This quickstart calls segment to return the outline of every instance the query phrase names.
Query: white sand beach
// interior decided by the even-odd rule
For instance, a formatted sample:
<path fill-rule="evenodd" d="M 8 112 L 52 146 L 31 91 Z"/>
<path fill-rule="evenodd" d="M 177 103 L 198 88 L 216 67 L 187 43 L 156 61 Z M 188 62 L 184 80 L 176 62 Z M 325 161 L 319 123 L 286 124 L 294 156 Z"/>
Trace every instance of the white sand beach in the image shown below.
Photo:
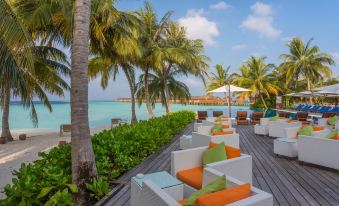
<path fill-rule="evenodd" d="M 11 182 L 12 176 L 12 171 L 19 169 L 22 163 L 30 163 L 38 159 L 38 152 L 44 152 L 49 150 L 58 145 L 59 141 L 65 141 L 70 142 L 70 133 L 65 133 L 63 137 L 59 137 L 59 130 L 43 129 L 30 130 L 13 130 L 12 134 L 15 140 L 6 144 L 0 144 L 0 191 L 2 192 L 5 185 Z M 101 127 L 91 128 L 91 134 L 93 134 L 109 128 L 111 126 L 103 126 Z M 18 136 L 23 133 L 27 134 L 28 138 L 24 141 L 18 140 Z M 4 194 L 0 192 L 0 199 L 4 199 Z"/>

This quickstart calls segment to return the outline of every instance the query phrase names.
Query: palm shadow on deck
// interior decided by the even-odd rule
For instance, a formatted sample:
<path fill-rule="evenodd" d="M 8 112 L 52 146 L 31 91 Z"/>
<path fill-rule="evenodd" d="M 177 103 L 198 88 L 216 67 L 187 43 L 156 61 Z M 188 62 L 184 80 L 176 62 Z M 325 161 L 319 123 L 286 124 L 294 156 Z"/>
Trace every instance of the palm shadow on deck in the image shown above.
<path fill-rule="evenodd" d="M 237 131 L 240 135 L 240 146 L 242 153 L 251 154 L 253 159 L 253 185 L 274 195 L 274 205 L 339 205 L 339 174 L 332 170 L 313 166 L 307 164 L 299 165 L 298 161 L 275 156 L 273 152 L 273 140 L 268 137 L 259 136 L 254 134 L 253 126 L 238 126 Z M 179 134 L 171 142 L 161 148 L 154 154 L 144 161 L 139 165 L 118 179 L 117 182 L 122 183 L 121 187 L 111 191 L 111 196 L 99 205 L 129 205 L 130 193 L 130 178 L 139 173 L 149 173 L 161 171 L 170 171 L 170 155 L 171 151 L 179 150 Z M 193 125 L 189 125 L 183 132 L 183 134 L 190 134 L 193 129 Z"/>

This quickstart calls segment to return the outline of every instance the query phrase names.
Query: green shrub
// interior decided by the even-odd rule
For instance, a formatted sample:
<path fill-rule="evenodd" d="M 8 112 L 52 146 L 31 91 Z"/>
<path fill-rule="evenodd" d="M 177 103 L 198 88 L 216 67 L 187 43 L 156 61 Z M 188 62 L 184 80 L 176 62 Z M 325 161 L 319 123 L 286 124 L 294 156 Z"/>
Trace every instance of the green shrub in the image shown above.
<path fill-rule="evenodd" d="M 105 195 L 108 191 L 108 182 L 115 179 L 138 164 L 163 145 L 169 142 L 175 134 L 179 132 L 192 122 L 195 117 L 195 113 L 191 111 L 178 111 L 161 117 L 157 117 L 147 121 L 141 121 L 132 125 L 123 125 L 110 130 L 106 130 L 92 136 L 93 149 L 95 154 L 96 162 L 99 178 L 91 183 L 87 185 L 88 190 L 94 198 L 98 199 Z M 41 159 L 36 161 L 32 164 L 22 164 L 19 170 L 13 172 L 13 181 L 11 185 L 6 185 L 4 191 L 6 195 L 6 199 L 0 201 L 0 205 L 45 205 L 72 205 L 71 193 L 78 191 L 76 185 L 71 184 L 71 145 L 65 145 L 53 149 L 48 153 L 39 153 Z"/>

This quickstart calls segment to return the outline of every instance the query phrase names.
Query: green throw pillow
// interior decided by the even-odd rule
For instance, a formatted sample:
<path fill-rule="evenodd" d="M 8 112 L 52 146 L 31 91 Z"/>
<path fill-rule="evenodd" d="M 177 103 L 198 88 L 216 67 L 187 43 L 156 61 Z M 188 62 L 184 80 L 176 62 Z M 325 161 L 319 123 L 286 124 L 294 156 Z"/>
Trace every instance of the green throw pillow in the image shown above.
<path fill-rule="evenodd" d="M 222 143 L 221 143 L 215 147 L 207 150 L 203 152 L 203 165 L 205 165 L 216 162 L 225 160 L 227 158 L 226 154 L 225 145 L 223 141 Z"/>
<path fill-rule="evenodd" d="M 300 130 L 298 134 L 300 135 L 307 136 L 312 136 L 313 132 L 313 130 L 312 126 L 306 126 L 301 129 Z"/>
<path fill-rule="evenodd" d="M 329 123 L 327 124 L 334 125 L 335 125 L 336 121 L 338 121 L 339 119 L 339 117 L 334 117 L 336 116 L 328 118 L 327 122 Z"/>
<path fill-rule="evenodd" d="M 335 136 L 337 135 L 337 131 L 335 130 L 331 132 L 324 137 L 330 139 L 331 139 Z"/>
<path fill-rule="evenodd" d="M 223 131 L 222 126 L 222 124 L 218 124 L 216 125 L 212 128 L 212 132 L 222 132 Z"/>
<path fill-rule="evenodd" d="M 201 189 L 193 193 L 192 194 L 189 198 L 188 197 L 184 203 L 184 206 L 194 206 L 195 201 L 202 195 L 220 191 L 225 189 L 226 183 L 226 179 L 225 175 L 218 177 L 216 180 L 207 185 Z"/>
<path fill-rule="evenodd" d="M 279 116 L 273 116 L 275 117 L 271 117 L 270 120 L 271 121 L 277 121 L 279 118 Z"/>

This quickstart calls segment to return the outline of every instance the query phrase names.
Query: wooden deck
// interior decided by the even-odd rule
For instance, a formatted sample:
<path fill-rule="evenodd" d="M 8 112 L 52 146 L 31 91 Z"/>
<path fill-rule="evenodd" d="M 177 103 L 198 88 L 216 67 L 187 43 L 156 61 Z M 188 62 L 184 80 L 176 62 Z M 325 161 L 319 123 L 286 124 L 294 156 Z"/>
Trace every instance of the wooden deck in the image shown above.
<path fill-rule="evenodd" d="M 293 206 L 300 205 L 339 205 L 339 174 L 332 170 L 309 165 L 307 164 L 299 165 L 298 161 L 275 156 L 273 152 L 273 140 L 268 137 L 259 136 L 254 134 L 253 126 L 238 126 L 237 131 L 240 135 L 240 146 L 243 153 L 252 155 L 253 159 L 253 185 L 274 195 L 274 205 L 289 205 Z M 130 191 L 130 178 L 138 173 L 148 173 L 160 171 L 170 171 L 170 152 L 179 149 L 179 134 L 168 144 L 163 147 L 156 153 L 152 155 L 141 164 L 121 177 L 117 182 L 121 183 L 121 186 L 111 192 L 111 196 L 98 205 L 129 205 Z M 189 134 L 192 132 L 192 125 L 182 133 Z"/>

